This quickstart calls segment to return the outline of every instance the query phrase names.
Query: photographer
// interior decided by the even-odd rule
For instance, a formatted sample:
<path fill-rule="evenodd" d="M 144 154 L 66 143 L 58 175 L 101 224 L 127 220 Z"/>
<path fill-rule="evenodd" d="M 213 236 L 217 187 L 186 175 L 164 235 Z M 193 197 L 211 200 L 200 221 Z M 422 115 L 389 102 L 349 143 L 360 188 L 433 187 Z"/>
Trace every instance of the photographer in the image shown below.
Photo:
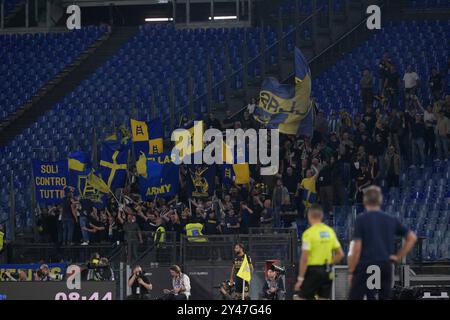
<path fill-rule="evenodd" d="M 133 268 L 133 273 L 128 281 L 128 286 L 131 288 L 132 294 L 126 298 L 129 300 L 150 300 L 151 296 L 150 297 L 150 292 L 152 289 L 152 285 L 147 277 L 142 270 L 141 266 L 138 265 Z"/>
<path fill-rule="evenodd" d="M 229 281 L 225 281 L 220 285 L 219 290 L 221 300 L 233 300 L 234 290 L 234 285 L 232 285 Z"/>
<path fill-rule="evenodd" d="M 285 271 L 284 269 L 276 265 L 272 265 L 270 269 L 267 272 L 267 277 L 263 287 L 262 298 L 264 300 L 285 300 L 285 288 L 283 278 Z"/>
<path fill-rule="evenodd" d="M 102 259 L 98 253 L 94 253 L 92 258 L 88 265 L 88 270 L 87 281 L 115 281 L 114 273 L 111 267 L 107 258 L 102 256 Z"/>

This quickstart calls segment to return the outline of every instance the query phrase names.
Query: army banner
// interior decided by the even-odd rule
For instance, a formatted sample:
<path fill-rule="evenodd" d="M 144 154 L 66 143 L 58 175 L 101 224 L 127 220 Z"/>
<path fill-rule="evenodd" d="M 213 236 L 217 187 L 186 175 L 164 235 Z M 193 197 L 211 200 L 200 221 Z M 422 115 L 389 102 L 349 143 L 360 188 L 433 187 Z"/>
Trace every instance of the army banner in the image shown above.
<path fill-rule="evenodd" d="M 142 199 L 152 200 L 156 197 L 168 197 L 176 195 L 179 189 L 179 166 L 175 164 L 172 160 L 170 153 L 163 153 L 158 155 L 152 154 L 147 155 L 144 169 L 146 172 L 145 176 L 140 174 L 139 179 L 139 186 Z"/>

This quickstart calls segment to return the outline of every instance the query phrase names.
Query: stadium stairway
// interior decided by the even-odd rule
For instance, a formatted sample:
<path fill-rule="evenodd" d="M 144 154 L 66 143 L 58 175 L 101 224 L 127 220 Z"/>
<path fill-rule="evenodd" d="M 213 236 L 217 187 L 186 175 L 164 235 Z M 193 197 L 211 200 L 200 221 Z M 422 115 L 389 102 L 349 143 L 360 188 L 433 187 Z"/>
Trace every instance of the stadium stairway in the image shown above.
<path fill-rule="evenodd" d="M 99 39 L 96 43 L 83 53 L 71 64 L 64 69 L 52 80 L 43 87 L 33 96 L 31 100 L 7 118 L 0 129 L 0 145 L 5 145 L 24 129 L 28 127 L 40 116 L 50 109 L 60 100 L 75 89 L 79 84 L 119 50 L 125 42 L 138 31 L 138 27 L 119 27 L 111 29 L 112 31 Z"/>

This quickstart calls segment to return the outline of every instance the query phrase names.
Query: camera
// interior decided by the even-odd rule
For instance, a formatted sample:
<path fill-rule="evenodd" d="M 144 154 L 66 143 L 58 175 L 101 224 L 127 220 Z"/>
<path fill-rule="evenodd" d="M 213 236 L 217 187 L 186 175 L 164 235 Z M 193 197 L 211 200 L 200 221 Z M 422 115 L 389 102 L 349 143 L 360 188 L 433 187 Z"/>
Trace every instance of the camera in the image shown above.
<path fill-rule="evenodd" d="M 36 273 L 38 277 L 42 279 L 44 276 L 45 278 L 45 274 L 41 271 L 43 270 L 38 269 Z"/>
<path fill-rule="evenodd" d="M 272 264 L 272 266 L 270 268 L 271 271 L 279 273 L 277 274 L 279 275 L 285 275 L 285 269 L 283 267 Z"/>
<path fill-rule="evenodd" d="M 101 258 L 98 254 L 94 254 L 94 257 L 89 261 L 87 265 L 88 273 L 88 280 L 102 281 L 106 281 L 112 279 L 113 277 L 112 271 L 109 263 L 108 259 L 104 258 L 105 257 Z"/>
<path fill-rule="evenodd" d="M 235 294 L 235 289 L 234 285 L 229 282 L 231 281 L 224 281 L 218 286 L 217 286 L 213 288 L 219 289 L 220 296 L 222 300 L 233 300 L 234 292 Z"/>

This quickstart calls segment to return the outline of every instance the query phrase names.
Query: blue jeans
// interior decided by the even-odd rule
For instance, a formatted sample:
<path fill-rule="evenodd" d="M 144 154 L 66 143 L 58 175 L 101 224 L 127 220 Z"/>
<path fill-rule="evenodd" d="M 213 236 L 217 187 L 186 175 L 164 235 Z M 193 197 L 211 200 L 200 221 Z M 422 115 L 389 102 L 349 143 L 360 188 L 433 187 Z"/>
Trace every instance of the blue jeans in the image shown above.
<path fill-rule="evenodd" d="M 80 227 L 82 235 L 83 241 L 89 241 L 89 232 L 83 229 L 86 227 L 87 223 L 87 217 L 83 216 L 80 216 Z"/>
<path fill-rule="evenodd" d="M 67 244 L 72 242 L 74 229 L 74 220 L 72 219 L 66 219 L 62 220 L 63 233 L 63 237 L 62 242 Z"/>

